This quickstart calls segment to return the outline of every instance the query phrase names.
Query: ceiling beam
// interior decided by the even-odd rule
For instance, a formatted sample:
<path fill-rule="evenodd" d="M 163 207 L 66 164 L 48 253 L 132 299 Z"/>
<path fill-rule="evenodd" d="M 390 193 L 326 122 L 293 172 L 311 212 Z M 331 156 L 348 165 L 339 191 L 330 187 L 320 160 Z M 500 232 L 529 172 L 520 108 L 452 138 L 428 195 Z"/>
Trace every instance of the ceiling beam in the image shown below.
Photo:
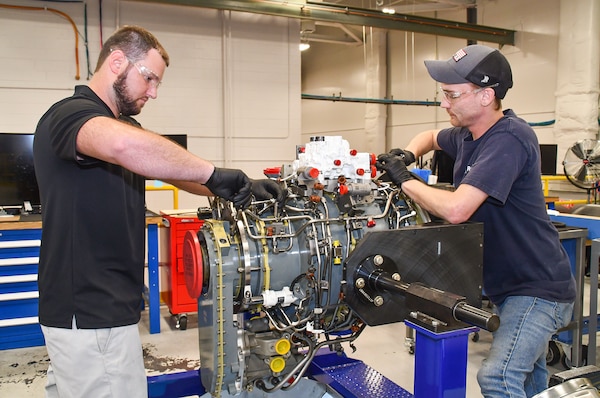
<path fill-rule="evenodd" d="M 372 27 L 395 30 L 400 30 L 449 37 L 461 38 L 474 41 L 482 41 L 496 43 L 502 45 L 506 44 L 514 45 L 516 31 L 505 29 L 438 19 L 421 17 L 405 14 L 385 14 L 379 11 L 367 9 L 347 7 L 341 5 L 319 2 L 296 0 L 291 1 L 275 0 L 133 0 L 136 1 L 198 7 L 254 13 L 303 19 Z"/>

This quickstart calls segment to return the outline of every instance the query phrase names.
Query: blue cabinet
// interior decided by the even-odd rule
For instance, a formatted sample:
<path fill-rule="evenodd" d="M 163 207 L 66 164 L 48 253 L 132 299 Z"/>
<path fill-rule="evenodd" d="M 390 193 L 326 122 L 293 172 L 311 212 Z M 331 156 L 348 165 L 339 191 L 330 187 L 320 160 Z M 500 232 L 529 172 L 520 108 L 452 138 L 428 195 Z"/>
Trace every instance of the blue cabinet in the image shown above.
<path fill-rule="evenodd" d="M 0 350 L 44 345 L 44 338 L 38 320 L 38 292 L 37 281 L 39 254 L 41 239 L 41 226 L 22 229 L 23 225 L 19 223 L 5 223 L 0 231 Z M 15 229 L 3 229 L 13 227 Z"/>

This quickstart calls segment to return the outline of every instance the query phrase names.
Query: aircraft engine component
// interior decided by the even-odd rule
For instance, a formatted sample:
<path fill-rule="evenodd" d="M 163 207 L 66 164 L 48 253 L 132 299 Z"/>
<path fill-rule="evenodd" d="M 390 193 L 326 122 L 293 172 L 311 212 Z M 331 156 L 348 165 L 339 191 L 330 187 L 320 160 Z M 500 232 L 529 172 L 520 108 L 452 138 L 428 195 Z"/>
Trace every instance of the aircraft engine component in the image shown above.
<path fill-rule="evenodd" d="M 354 341 L 366 326 L 401 321 L 408 315 L 424 312 L 422 302 L 436 302 L 431 297 L 442 299 L 433 315 L 453 318 L 441 322 L 447 324 L 462 321 L 488 326 L 490 313 L 480 313 L 482 233 L 480 224 L 455 226 L 432 223 L 428 215 L 393 185 L 375 178 L 374 155 L 353 151 L 341 137 L 316 137 L 304 146 L 298 148 L 296 161 L 264 172 L 288 191 L 283 205 L 274 200 L 254 201 L 248 209 L 240 211 L 220 199 L 212 201 L 210 209 L 199 209 L 199 217 L 206 219 L 200 231 L 186 233 L 183 250 L 186 284 L 192 297 L 198 297 L 198 319 L 202 385 L 213 395 L 249 393 L 255 389 L 262 392 L 285 391 L 294 388 L 304 374 L 317 350 L 327 345 L 333 350 L 343 351 L 341 343 Z M 372 265 L 377 254 L 384 259 L 381 266 Z M 359 287 L 361 277 L 366 286 Z M 418 308 L 409 308 L 414 302 Z"/>

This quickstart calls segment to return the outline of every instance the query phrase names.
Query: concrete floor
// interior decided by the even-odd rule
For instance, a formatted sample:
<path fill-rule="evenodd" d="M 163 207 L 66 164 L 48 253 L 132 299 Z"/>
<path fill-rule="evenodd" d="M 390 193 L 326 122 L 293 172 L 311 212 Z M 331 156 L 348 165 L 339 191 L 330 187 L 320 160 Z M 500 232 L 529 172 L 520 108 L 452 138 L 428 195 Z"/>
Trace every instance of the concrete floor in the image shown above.
<path fill-rule="evenodd" d="M 195 314 L 189 314 L 187 329 L 183 331 L 175 328 L 175 323 L 168 311 L 164 305 L 161 309 L 161 334 L 149 334 L 148 312 L 144 311 L 139 327 L 142 340 L 147 372 L 148 376 L 198 369 L 200 365 L 197 332 L 197 318 Z M 356 350 L 354 354 L 348 344 L 343 345 L 348 356 L 362 361 L 409 392 L 413 393 L 414 363 L 414 355 L 410 354 L 405 344 L 406 326 L 402 323 L 372 327 L 368 327 L 354 343 Z M 49 361 L 45 347 L 28 348 L 0 351 L 0 397 L 14 398 L 19 397 L 44 397 L 45 374 Z M 467 398 L 481 398 L 476 379 L 476 374 L 481 362 L 485 357 L 491 341 L 490 332 L 481 331 L 477 343 L 469 339 L 469 348 L 467 370 Z M 552 374 L 565 369 L 556 365 L 560 367 L 550 369 Z"/>

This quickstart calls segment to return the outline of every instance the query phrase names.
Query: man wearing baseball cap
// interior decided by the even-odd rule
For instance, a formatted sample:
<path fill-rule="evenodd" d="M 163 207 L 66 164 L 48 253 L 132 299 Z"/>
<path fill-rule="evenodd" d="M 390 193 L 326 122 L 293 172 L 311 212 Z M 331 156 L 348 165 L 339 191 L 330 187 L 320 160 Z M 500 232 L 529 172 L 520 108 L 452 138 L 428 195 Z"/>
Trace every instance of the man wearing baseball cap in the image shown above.
<path fill-rule="evenodd" d="M 378 167 L 387 173 L 392 182 L 429 212 L 453 224 L 469 221 L 484 222 L 483 289 L 500 317 L 500 326 L 494 334 L 490 352 L 476 376 L 484 397 L 531 397 L 547 388 L 546 350 L 553 333 L 570 323 L 576 291 L 568 257 L 560 242 L 558 233 L 548 216 L 542 190 L 539 145 L 534 130 L 510 109 L 502 111 L 502 100 L 513 85 L 511 67 L 503 54 L 496 49 L 481 45 L 470 45 L 459 50 L 447 61 L 424 61 L 431 78 L 440 83 L 441 105 L 450 117 L 451 128 L 424 131 L 413 138 L 404 150 L 395 149 L 378 157 Z M 451 191 L 429 186 L 414 178 L 406 166 L 431 150 L 443 150 L 455 160 L 453 174 L 455 190 Z"/>

